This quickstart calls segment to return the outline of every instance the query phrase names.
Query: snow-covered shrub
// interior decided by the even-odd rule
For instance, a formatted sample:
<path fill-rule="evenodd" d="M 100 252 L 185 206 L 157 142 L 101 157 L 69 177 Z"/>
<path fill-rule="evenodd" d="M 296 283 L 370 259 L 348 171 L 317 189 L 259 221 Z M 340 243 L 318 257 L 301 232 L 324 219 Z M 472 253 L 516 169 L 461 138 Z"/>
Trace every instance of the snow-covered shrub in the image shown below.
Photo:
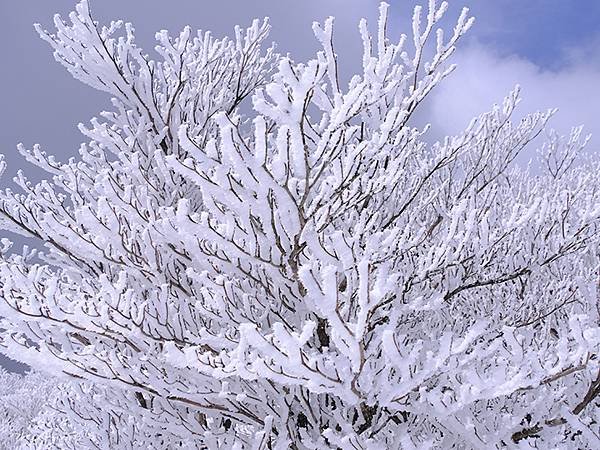
<path fill-rule="evenodd" d="M 24 437 L 30 434 L 29 428 L 47 404 L 49 398 L 55 396 L 56 383 L 53 379 L 36 372 L 30 372 L 24 375 L 8 373 L 0 367 L 0 449 L 15 449 Z"/>
<path fill-rule="evenodd" d="M 543 131 L 554 111 L 534 113 L 515 123 L 510 119 L 519 99 L 517 90 L 489 112 L 475 118 L 464 132 L 431 145 L 410 118 L 426 97 L 455 68 L 447 61 L 472 22 L 465 9 L 449 35 L 436 28 L 448 6 L 431 1 L 428 10 L 414 9 L 412 38 L 386 36 L 387 6 L 383 4 L 374 34 L 363 20 L 359 28 L 365 47 L 359 71 L 346 86 L 340 82 L 333 37 L 333 18 L 312 27 L 322 49 L 310 62 L 295 62 L 263 46 L 270 25 L 265 21 L 236 29 L 234 39 L 215 40 L 209 33 L 157 33 L 159 61 L 152 60 L 135 44 L 133 27 L 117 22 L 99 27 L 83 0 L 67 22 L 57 17 L 55 34 L 37 28 L 54 49 L 55 57 L 74 77 L 112 96 L 114 108 L 80 129 L 90 141 L 80 147 L 81 158 L 62 163 L 37 148 L 19 150 L 31 162 L 46 170 L 53 179 L 32 185 L 21 172 L 16 179 L 23 193 L 0 193 L 1 226 L 45 242 L 46 255 L 11 254 L 5 240 L 0 269 L 1 346 L 5 354 L 36 367 L 94 384 L 75 383 L 59 397 L 47 424 L 66 416 L 89 446 L 104 448 L 366 449 L 552 447 L 593 448 L 598 441 L 599 335 L 597 283 L 600 170 L 597 159 L 575 160 L 585 142 L 578 129 L 564 139 L 550 133 L 540 152 L 541 174 L 512 165 L 515 157 Z"/>

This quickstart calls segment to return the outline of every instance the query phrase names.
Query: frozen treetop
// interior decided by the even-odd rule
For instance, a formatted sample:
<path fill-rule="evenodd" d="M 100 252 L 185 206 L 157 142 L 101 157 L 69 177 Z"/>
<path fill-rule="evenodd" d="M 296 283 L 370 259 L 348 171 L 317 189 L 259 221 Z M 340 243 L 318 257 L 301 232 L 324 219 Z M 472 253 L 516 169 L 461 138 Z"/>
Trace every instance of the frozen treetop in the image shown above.
<path fill-rule="evenodd" d="M 112 96 L 113 109 L 79 128 L 89 141 L 80 147 L 80 158 L 62 163 L 36 147 L 18 149 L 30 161 L 48 172 L 49 179 L 33 185 L 21 171 L 15 180 L 21 192 L 0 192 L 0 226 L 44 242 L 46 253 L 11 253 L 8 239 L 2 241 L 0 268 L 0 349 L 11 357 L 71 380 L 51 408 L 57 415 L 38 422 L 30 442 L 44 449 L 44 428 L 68 419 L 72 445 L 106 448 L 292 449 L 535 448 L 597 448 L 600 338 L 597 295 L 600 186 L 598 160 L 577 161 L 585 142 L 578 127 L 566 138 L 549 132 L 538 157 L 545 174 L 535 176 L 511 163 L 544 130 L 553 111 L 533 113 L 515 124 L 510 118 L 520 98 L 516 89 L 488 112 L 474 119 L 463 133 L 430 145 L 410 118 L 426 98 L 454 69 L 449 57 L 473 22 L 465 8 L 449 34 L 438 28 L 448 5 L 431 0 L 426 11 L 415 7 L 411 37 L 387 36 L 388 6 L 382 3 L 374 32 L 361 20 L 362 64 L 346 86 L 339 81 L 332 17 L 312 28 L 322 48 L 309 62 L 295 62 L 263 46 L 270 27 L 265 19 L 222 40 L 186 28 L 175 37 L 164 30 L 156 34 L 159 60 L 152 60 L 135 43 L 133 26 L 115 21 L 105 28 L 95 22 L 84 0 L 66 20 L 55 17 L 55 31 L 36 30 L 53 47 L 55 58 L 77 79 Z"/>

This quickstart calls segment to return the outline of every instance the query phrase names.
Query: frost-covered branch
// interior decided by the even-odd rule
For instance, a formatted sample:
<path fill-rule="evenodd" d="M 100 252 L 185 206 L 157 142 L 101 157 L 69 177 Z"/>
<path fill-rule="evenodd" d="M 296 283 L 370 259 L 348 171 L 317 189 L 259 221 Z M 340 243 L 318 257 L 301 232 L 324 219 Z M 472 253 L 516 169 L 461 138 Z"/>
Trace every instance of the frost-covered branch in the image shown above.
<path fill-rule="evenodd" d="M 38 148 L 18 148 L 27 160 L 47 171 L 50 179 L 33 185 L 21 172 L 15 180 L 21 192 L 0 192 L 0 226 L 43 241 L 47 252 L 11 253 L 9 240 L 2 240 L 0 267 L 0 349 L 11 357 L 73 380 L 61 386 L 47 423 L 65 420 L 77 433 L 74 445 L 116 446 L 139 442 L 165 448 L 422 448 L 500 448 L 512 445 L 592 447 L 598 434 L 597 381 L 600 336 L 597 293 L 600 202 L 598 161 L 577 159 L 586 142 L 578 128 L 566 139 L 545 131 L 554 111 L 532 113 L 516 123 L 511 119 L 519 100 L 518 88 L 488 112 L 474 119 L 464 132 L 431 145 L 427 129 L 413 127 L 414 112 L 454 69 L 448 59 L 473 22 L 464 9 L 448 37 L 438 28 L 448 5 L 431 0 L 427 11 L 415 8 L 412 39 L 387 35 L 388 6 L 384 3 L 374 32 L 361 20 L 362 66 L 346 86 L 340 80 L 331 18 L 312 28 L 323 49 L 307 62 L 296 62 L 264 47 L 270 25 L 259 21 L 223 40 L 186 28 L 179 34 L 157 33 L 159 60 L 153 60 L 135 44 L 133 26 L 117 22 L 100 28 L 83 0 L 66 21 L 56 16 L 54 32 L 36 28 L 53 49 L 57 60 L 76 78 L 111 95 L 114 108 L 79 128 L 89 141 L 80 147 L 80 158 L 61 163 Z M 533 173 L 514 164 L 516 157 L 546 134 L 539 158 L 546 173 Z"/>

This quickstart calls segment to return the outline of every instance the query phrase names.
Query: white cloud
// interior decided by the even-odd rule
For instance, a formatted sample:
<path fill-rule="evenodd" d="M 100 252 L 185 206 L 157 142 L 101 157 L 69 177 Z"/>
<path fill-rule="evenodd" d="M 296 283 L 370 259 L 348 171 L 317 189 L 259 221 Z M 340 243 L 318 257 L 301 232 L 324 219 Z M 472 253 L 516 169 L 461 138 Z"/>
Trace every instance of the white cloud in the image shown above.
<path fill-rule="evenodd" d="M 584 125 L 584 134 L 593 133 L 588 149 L 600 152 L 600 64 L 596 63 L 600 58 L 570 58 L 567 64 L 554 71 L 543 69 L 523 57 L 513 56 L 501 56 L 491 48 L 475 43 L 457 52 L 454 61 L 458 64 L 458 68 L 438 89 L 429 100 L 426 113 L 428 120 L 435 124 L 441 135 L 454 134 L 463 129 L 473 117 L 490 109 L 492 104 L 501 102 L 504 96 L 518 83 L 521 87 L 522 102 L 519 106 L 516 118 L 537 110 L 545 110 L 556 107 L 560 111 L 551 119 L 550 127 L 557 129 L 562 135 L 568 133 L 572 126 Z M 586 49 L 580 49 L 577 54 L 587 54 Z"/>

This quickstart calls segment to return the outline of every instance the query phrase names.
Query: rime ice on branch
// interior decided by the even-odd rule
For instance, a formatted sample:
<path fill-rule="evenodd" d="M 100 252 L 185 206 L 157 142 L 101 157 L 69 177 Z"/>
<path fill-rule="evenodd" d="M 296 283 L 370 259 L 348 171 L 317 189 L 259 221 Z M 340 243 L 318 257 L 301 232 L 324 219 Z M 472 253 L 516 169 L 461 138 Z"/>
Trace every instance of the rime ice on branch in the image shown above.
<path fill-rule="evenodd" d="M 383 3 L 374 35 L 363 20 L 359 27 L 363 43 L 362 68 L 345 87 L 339 80 L 331 17 L 312 29 L 323 49 L 311 60 L 301 64 L 263 47 L 270 27 L 266 20 L 236 30 L 233 39 L 216 40 L 208 33 L 157 33 L 159 61 L 151 60 L 135 43 L 133 26 L 117 22 L 100 28 L 83 0 L 67 20 L 55 17 L 55 33 L 36 28 L 54 50 L 55 58 L 77 79 L 112 96 L 114 108 L 79 129 L 90 141 L 80 147 L 81 159 L 60 163 L 36 147 L 18 151 L 51 174 L 51 180 L 32 185 L 21 172 L 16 180 L 23 193 L 0 193 L 1 226 L 42 240 L 48 251 L 41 256 L 9 254 L 10 242 L 3 241 L 0 280 L 1 349 L 13 358 L 75 380 L 52 408 L 57 416 L 37 424 L 38 444 L 43 425 L 64 416 L 96 446 L 152 445 L 161 447 L 263 449 L 495 448 L 515 445 L 593 447 L 598 439 L 599 344 L 597 281 L 600 204 L 598 161 L 576 162 L 585 142 L 577 128 L 567 139 L 551 134 L 540 155 L 548 173 L 535 176 L 511 162 L 544 129 L 553 111 L 530 114 L 516 124 L 510 118 L 519 99 L 517 89 L 499 106 L 473 120 L 464 132 L 430 146 L 423 137 L 427 130 L 413 127 L 411 117 L 430 92 L 455 68 L 447 61 L 472 22 L 465 8 L 449 35 L 437 28 L 448 5 L 431 0 L 427 12 L 415 7 L 411 39 L 404 35 L 394 41 L 386 34 L 388 7 Z"/>

